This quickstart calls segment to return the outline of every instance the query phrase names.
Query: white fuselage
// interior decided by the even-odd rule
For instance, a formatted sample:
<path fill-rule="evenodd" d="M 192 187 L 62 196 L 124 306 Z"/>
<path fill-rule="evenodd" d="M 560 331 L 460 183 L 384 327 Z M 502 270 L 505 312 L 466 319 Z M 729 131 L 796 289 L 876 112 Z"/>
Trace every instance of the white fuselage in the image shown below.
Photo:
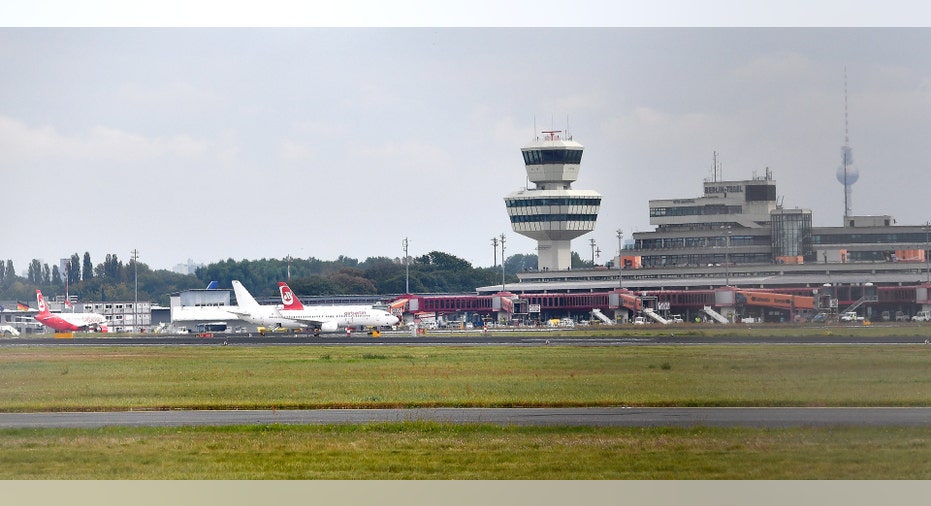
<path fill-rule="evenodd" d="M 386 311 L 363 305 L 340 305 L 338 306 L 306 306 L 302 309 L 281 309 L 277 311 L 280 316 L 288 320 L 302 322 L 312 325 L 325 327 L 325 330 L 337 328 L 358 327 L 376 327 L 391 326 L 397 324 L 399 319 Z"/>
<path fill-rule="evenodd" d="M 287 318 L 280 316 L 278 307 L 272 306 L 259 306 L 246 309 L 240 307 L 238 311 L 234 312 L 239 318 L 260 327 L 271 328 L 300 329 L 308 326 Z"/>
<path fill-rule="evenodd" d="M 283 290 L 283 305 L 259 305 L 242 283 L 234 279 L 232 283 L 238 304 L 238 308 L 230 311 L 242 319 L 258 326 L 269 328 L 284 328 L 288 329 L 309 328 L 318 328 L 324 331 L 334 331 L 340 328 L 353 327 L 390 326 L 398 323 L 399 319 L 386 311 L 363 305 L 344 305 L 303 307 L 288 289 Z M 285 304 L 298 306 L 292 307 Z"/>

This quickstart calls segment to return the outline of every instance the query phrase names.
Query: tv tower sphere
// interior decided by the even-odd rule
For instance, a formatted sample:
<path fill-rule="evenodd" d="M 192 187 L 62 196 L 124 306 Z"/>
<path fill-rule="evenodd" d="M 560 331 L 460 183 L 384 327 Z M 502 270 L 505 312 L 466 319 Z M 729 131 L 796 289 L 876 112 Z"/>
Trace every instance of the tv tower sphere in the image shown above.
<path fill-rule="evenodd" d="M 846 171 L 846 184 L 851 185 L 857 182 L 859 176 L 859 172 L 857 168 L 852 165 L 848 165 Z M 836 175 L 837 181 L 844 185 L 845 182 L 845 173 L 844 166 L 842 165 L 837 168 Z"/>
<path fill-rule="evenodd" d="M 853 164 L 852 151 L 849 146 L 842 146 L 842 164 L 837 168 L 836 175 L 837 180 L 842 184 L 852 185 L 859 179 L 859 171 Z M 846 167 L 846 175 L 845 172 L 845 165 Z"/>

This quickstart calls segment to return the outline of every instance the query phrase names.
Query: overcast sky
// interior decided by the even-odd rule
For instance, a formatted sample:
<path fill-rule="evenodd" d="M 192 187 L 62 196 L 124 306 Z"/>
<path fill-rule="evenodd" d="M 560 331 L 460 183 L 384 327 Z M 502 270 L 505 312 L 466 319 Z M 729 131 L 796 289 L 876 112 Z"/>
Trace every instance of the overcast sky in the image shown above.
<path fill-rule="evenodd" d="M 602 251 L 599 264 L 617 253 L 616 231 L 649 231 L 648 200 L 699 197 L 715 151 L 726 179 L 748 179 L 772 170 L 784 207 L 812 209 L 816 226 L 841 226 L 844 190 L 835 178 L 844 141 L 844 87 L 847 74 L 850 143 L 860 178 L 853 188 L 853 214 L 892 214 L 900 224 L 922 224 L 930 219 L 927 141 L 931 128 L 931 30 L 902 28 L 582 28 L 87 28 L 0 28 L 0 169 L 5 233 L 0 244 L 0 259 L 12 259 L 19 272 L 35 257 L 51 265 L 72 254 L 88 251 L 96 265 L 110 252 L 127 262 L 134 248 L 149 267 L 170 269 L 177 263 L 269 258 L 400 257 L 405 236 L 413 256 L 440 249 L 483 267 L 493 263 L 492 237 L 507 234 L 507 254 L 534 254 L 536 242 L 512 232 L 502 198 L 527 184 L 520 150 L 539 130 L 567 130 L 586 148 L 576 189 L 593 189 L 604 195 L 596 231 L 573 241 L 573 250 L 589 259 L 591 237 Z"/>

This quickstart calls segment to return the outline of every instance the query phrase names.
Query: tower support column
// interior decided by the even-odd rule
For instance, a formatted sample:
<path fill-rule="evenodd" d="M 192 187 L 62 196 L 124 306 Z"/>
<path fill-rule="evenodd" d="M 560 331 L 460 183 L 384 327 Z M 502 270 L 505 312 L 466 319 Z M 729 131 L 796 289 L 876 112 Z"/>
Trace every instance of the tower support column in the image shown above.
<path fill-rule="evenodd" d="M 538 240 L 538 270 L 566 270 L 571 268 L 571 240 Z"/>

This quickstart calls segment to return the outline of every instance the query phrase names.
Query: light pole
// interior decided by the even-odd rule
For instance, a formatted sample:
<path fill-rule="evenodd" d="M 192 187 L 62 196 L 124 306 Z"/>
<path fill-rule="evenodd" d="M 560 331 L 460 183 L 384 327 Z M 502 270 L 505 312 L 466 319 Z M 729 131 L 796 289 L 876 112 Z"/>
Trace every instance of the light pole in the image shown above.
<path fill-rule="evenodd" d="M 137 272 L 138 256 L 139 252 L 136 248 L 132 252 L 133 265 L 134 269 L 134 294 L 133 317 L 133 321 L 134 331 L 138 330 L 138 276 Z"/>
<path fill-rule="evenodd" d="M 505 291 L 506 286 L 505 277 L 505 247 L 506 237 L 504 233 L 499 236 L 502 256 L 502 292 Z"/>
<path fill-rule="evenodd" d="M 621 260 L 622 254 L 622 246 L 623 232 L 620 228 L 616 231 L 618 240 L 618 254 L 619 284 L 619 288 L 622 288 L 623 284 L 622 283 L 622 258 Z"/>
<path fill-rule="evenodd" d="M 589 239 L 590 244 L 592 253 L 591 254 L 591 261 L 592 267 L 594 270 L 595 264 L 595 256 L 596 242 L 594 238 Z"/>
<path fill-rule="evenodd" d="M 929 232 L 931 232 L 931 221 L 927 221 L 925 225 L 926 239 L 925 258 L 926 256 L 926 283 L 931 284 L 931 256 L 928 254 L 931 253 L 931 246 L 929 246 Z"/>
<path fill-rule="evenodd" d="M 497 263 L 497 254 L 498 238 L 494 236 L 491 240 L 493 246 L 494 252 L 493 268 L 496 267 Z"/>
<path fill-rule="evenodd" d="M 403 248 L 405 255 L 405 268 L 406 272 L 405 285 L 405 293 L 408 294 L 410 293 L 409 286 L 409 268 L 408 245 L 408 238 L 404 238 L 403 243 L 402 241 Z"/>
<path fill-rule="evenodd" d="M 73 306 L 71 306 L 69 291 L 70 275 L 71 263 L 69 258 L 65 264 L 66 275 L 65 278 L 66 283 L 65 298 L 65 307 L 70 307 L 74 312 Z"/>

